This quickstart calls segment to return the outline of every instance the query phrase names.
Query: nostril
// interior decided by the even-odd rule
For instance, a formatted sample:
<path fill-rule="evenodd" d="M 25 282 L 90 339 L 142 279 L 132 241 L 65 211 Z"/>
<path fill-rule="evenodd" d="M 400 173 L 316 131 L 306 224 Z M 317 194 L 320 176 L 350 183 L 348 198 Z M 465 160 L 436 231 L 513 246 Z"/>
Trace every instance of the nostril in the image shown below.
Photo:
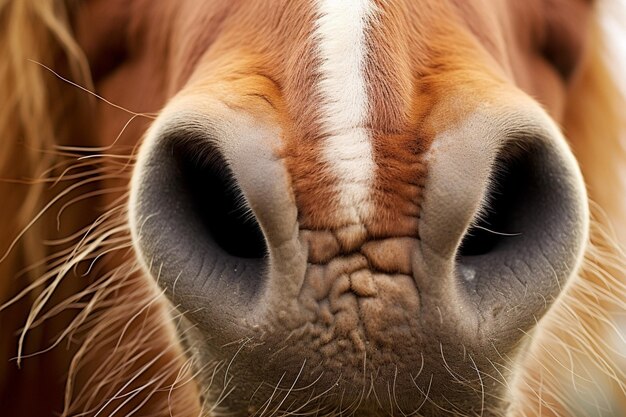
<path fill-rule="evenodd" d="M 295 236 L 297 231 L 297 212 L 291 194 L 287 191 L 288 181 L 282 161 L 275 155 L 279 132 L 249 115 L 202 96 L 177 100 L 162 112 L 148 132 L 138 156 L 131 184 L 128 215 L 133 242 L 141 265 L 165 291 L 170 300 L 182 311 L 189 311 L 195 322 L 214 332 L 226 332 L 239 338 L 248 328 L 248 320 L 255 320 L 269 290 L 274 265 L 300 265 L 300 248 Z M 190 110 L 210 106 L 211 114 Z M 282 284 L 281 289 L 295 287 Z"/>
<path fill-rule="evenodd" d="M 420 224 L 420 251 L 417 266 L 424 270 L 420 286 L 436 294 L 435 301 L 445 296 L 460 302 L 452 308 L 451 314 L 459 314 L 470 333 L 480 330 L 486 338 L 506 333 L 515 341 L 520 329 L 527 330 L 546 312 L 579 267 L 587 238 L 588 216 L 584 183 L 576 162 L 559 130 L 540 110 L 529 106 L 527 112 L 495 117 L 491 112 L 475 115 L 465 123 L 436 138 L 429 155 L 429 173 L 423 196 Z M 431 277 L 446 277 L 440 280 L 428 279 Z"/>
<path fill-rule="evenodd" d="M 257 220 L 235 180 L 227 163 L 218 150 L 207 147 L 201 150 L 189 142 L 182 141 L 174 144 L 172 150 L 176 165 L 181 174 L 182 195 L 188 199 L 206 234 L 212 238 L 224 251 L 233 256 L 241 258 L 262 258 L 266 256 L 267 248 L 263 233 Z"/>
<path fill-rule="evenodd" d="M 577 267 L 585 240 L 587 211 L 584 202 L 584 189 L 566 149 L 547 136 L 538 135 L 510 141 L 495 155 L 491 174 L 487 180 L 487 189 L 484 203 L 463 238 L 454 258 L 455 274 L 467 299 L 479 308 L 484 331 L 502 331 L 508 325 L 512 332 L 531 326 L 549 307 Z"/>
<path fill-rule="evenodd" d="M 521 235 L 520 223 L 524 217 L 528 216 L 534 211 L 533 207 L 529 207 L 533 200 L 532 196 L 534 192 L 533 176 L 530 171 L 532 152 L 518 148 L 504 150 L 496 160 L 492 181 L 483 208 L 464 237 L 460 246 L 458 256 L 463 257 L 479 256 L 487 254 L 505 241 L 512 240 Z"/>
<path fill-rule="evenodd" d="M 185 130 L 177 123 L 157 125 L 138 159 L 138 164 L 131 188 L 130 215 L 133 240 L 144 266 L 168 292 L 171 300 L 187 309 L 201 308 L 206 311 L 206 301 L 213 297 L 228 298 L 228 308 L 242 307 L 240 303 L 248 303 L 259 294 L 264 284 L 264 271 L 267 264 L 265 236 L 255 213 L 250 208 L 248 195 L 239 185 L 241 180 L 235 173 L 233 163 L 204 131 Z"/>

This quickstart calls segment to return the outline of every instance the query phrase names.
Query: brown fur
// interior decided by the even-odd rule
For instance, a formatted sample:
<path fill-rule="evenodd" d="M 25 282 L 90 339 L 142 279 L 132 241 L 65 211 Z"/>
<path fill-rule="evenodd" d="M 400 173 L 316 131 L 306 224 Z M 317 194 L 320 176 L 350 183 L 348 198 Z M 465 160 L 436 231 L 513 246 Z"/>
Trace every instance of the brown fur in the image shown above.
<path fill-rule="evenodd" d="M 320 201 L 332 206 L 331 178 L 310 175 L 325 169 L 319 158 L 314 112 L 306 105 L 314 94 L 310 74 L 301 74 L 295 62 L 306 60 L 309 71 L 315 65 L 308 42 L 312 28 L 289 25 L 291 45 L 276 45 L 270 60 L 241 52 L 237 46 L 241 38 L 252 37 L 261 43 L 273 38 L 280 18 L 267 10 L 239 8 L 235 2 L 224 2 L 209 13 L 203 13 L 201 4 L 191 8 L 164 2 L 156 8 L 141 0 L 132 3 L 93 0 L 75 9 L 58 1 L 0 1 L 0 49 L 7 58 L 0 63 L 0 179 L 0 194 L 5 198 L 0 208 L 0 305 L 0 326 L 3 335 L 0 346 L 0 406 L 6 415 L 77 415 L 199 415 L 201 407 L 191 365 L 174 335 L 178 317 L 170 322 L 168 308 L 155 285 L 142 274 L 133 256 L 126 224 L 125 197 L 137 140 L 168 97 L 181 89 L 193 72 L 190 85 L 210 86 L 218 95 L 231 90 L 251 92 L 228 100 L 235 106 L 278 109 L 288 127 L 285 155 L 302 210 L 303 228 L 316 229 L 339 226 L 317 215 Z M 599 203 L 583 270 L 542 323 L 516 383 L 516 415 L 573 415 L 578 397 L 604 386 L 616 403 L 626 408 L 625 376 L 619 365 L 624 360 L 612 343 L 614 321 L 626 297 L 623 256 L 615 240 L 605 231 L 611 221 L 622 235 L 626 229 L 618 173 L 625 160 L 618 136 L 624 132 L 623 102 L 608 75 L 599 29 L 585 50 L 584 61 L 562 94 L 554 70 L 520 50 L 511 52 L 511 62 L 503 64 L 509 71 L 495 76 L 514 79 L 520 87 L 538 98 L 562 125 L 579 160 L 592 198 Z M 394 126 L 390 129 L 376 129 L 376 142 L 393 142 L 395 146 L 375 148 L 379 164 L 395 164 L 400 159 L 415 167 L 416 173 L 398 166 L 403 175 L 420 178 L 419 156 L 428 145 L 428 133 L 416 150 L 406 146 L 414 129 L 405 120 L 418 120 L 447 82 L 434 76 L 421 79 L 398 78 L 396 88 L 370 93 L 382 101 L 374 107 L 383 109 L 388 101 L 405 103 L 405 114 L 378 113 L 371 126 Z M 469 19 L 491 53 L 504 61 L 505 50 L 519 33 L 514 24 L 536 17 L 522 15 L 512 7 L 508 12 L 494 8 L 493 13 L 510 13 L 511 33 L 493 33 L 487 20 Z M 401 235 L 412 225 L 421 181 L 401 178 L 407 189 L 392 206 L 406 204 L 406 220 L 373 224 L 370 231 L 376 236 Z M 133 112 L 113 106 L 57 78 L 40 63 Z M 379 177 L 380 203 L 388 201 L 385 189 L 398 189 L 397 176 Z M 119 34 L 96 23 L 113 20 L 130 33 Z M 395 25 L 411 25 L 406 11 L 391 13 Z M 549 0 L 547 18 L 560 18 L 558 0 Z M 167 37 L 177 37 L 182 50 L 168 50 Z M 385 51 L 400 57 L 406 52 L 391 44 Z M 580 380 L 579 395 L 571 388 L 572 372 Z M 311 14 L 306 2 L 294 2 L 292 6 Z M 374 68 L 370 73 L 393 73 L 398 68 Z M 445 30 L 443 18 L 433 19 L 435 30 Z M 571 8 L 570 22 L 578 21 L 576 6 Z M 201 46 L 219 39 L 207 54 Z M 393 37 L 381 32 L 376 39 L 382 42 Z M 457 2 L 475 17 L 468 2 Z M 225 363 L 209 364 L 209 369 L 224 367 Z M 151 57 L 166 57 L 157 65 Z M 411 66 L 429 66 L 422 62 L 411 62 Z M 94 132 L 91 125 L 103 126 Z"/>

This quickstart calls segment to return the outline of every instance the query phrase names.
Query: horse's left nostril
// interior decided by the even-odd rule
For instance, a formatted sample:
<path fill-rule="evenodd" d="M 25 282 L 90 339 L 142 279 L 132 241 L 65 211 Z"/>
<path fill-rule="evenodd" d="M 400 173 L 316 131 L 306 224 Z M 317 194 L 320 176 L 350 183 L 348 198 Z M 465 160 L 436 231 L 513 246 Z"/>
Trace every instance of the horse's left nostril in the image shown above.
<path fill-rule="evenodd" d="M 248 205 L 244 196 L 225 159 L 217 149 L 209 145 L 200 150 L 188 142 L 183 141 L 172 144 L 172 153 L 178 170 L 181 176 L 181 198 L 188 199 L 201 224 L 204 228 L 203 233 L 212 238 L 224 251 L 233 256 L 243 258 L 263 258 L 267 252 L 266 242 L 258 222 L 253 212 Z"/>
<path fill-rule="evenodd" d="M 445 276 L 447 280 L 422 280 L 422 286 L 436 294 L 432 299 L 439 300 L 441 295 L 466 302 L 459 310 L 464 312 L 464 318 L 472 308 L 480 319 L 480 329 L 487 335 L 530 328 L 560 293 L 565 283 L 577 271 L 586 240 L 588 215 L 582 178 L 573 158 L 557 128 L 539 111 L 529 107 L 526 114 L 514 113 L 506 118 L 495 115 L 475 120 L 447 135 L 441 135 L 430 159 L 430 175 L 424 195 L 420 228 L 425 276 Z M 493 120 L 501 121 L 495 129 Z"/>

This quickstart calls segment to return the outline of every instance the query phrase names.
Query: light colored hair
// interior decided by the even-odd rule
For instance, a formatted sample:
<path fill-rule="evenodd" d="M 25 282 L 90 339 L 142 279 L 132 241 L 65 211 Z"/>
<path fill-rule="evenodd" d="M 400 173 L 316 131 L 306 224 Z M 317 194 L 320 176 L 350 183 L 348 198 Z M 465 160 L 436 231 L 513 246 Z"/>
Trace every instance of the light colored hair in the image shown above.
<path fill-rule="evenodd" d="M 94 413 L 128 415 L 141 409 L 141 415 L 198 415 L 200 405 L 199 394 L 191 381 L 193 365 L 175 339 L 177 318 L 166 320 L 169 310 L 155 284 L 142 275 L 131 252 L 123 198 L 89 227 L 51 247 L 44 242 L 56 220 L 47 185 L 58 181 L 66 189 L 87 177 L 64 175 L 63 169 L 79 162 L 63 148 L 72 120 L 65 111 L 78 102 L 89 105 L 91 97 L 63 82 L 38 63 L 55 68 L 58 73 L 92 90 L 86 59 L 73 38 L 68 23 L 68 2 L 47 0 L 0 0 L 0 50 L 4 59 L 0 60 L 0 195 L 3 199 L 0 205 L 0 303 L 7 301 L 0 312 L 3 333 L 21 329 L 19 348 L 12 337 L 0 337 L 0 392 L 12 393 L 36 387 L 42 375 L 66 376 L 63 414 Z M 626 217 L 620 197 L 625 193 L 619 172 L 626 163 L 621 137 L 626 130 L 624 97 L 620 95 L 610 71 L 611 60 L 604 50 L 604 35 L 599 26 L 593 31 L 583 69 L 575 77 L 568 92 L 568 105 L 563 128 L 580 162 L 592 198 L 600 204 L 592 206 L 593 218 L 591 236 L 581 274 L 566 289 L 531 337 L 534 341 L 515 380 L 516 415 L 573 415 L 581 400 L 601 390 L 607 396 L 594 406 L 626 409 L 624 357 L 616 346 L 625 344 L 615 322 L 626 301 L 625 258 L 615 237 L 608 231 L 612 221 L 622 238 L 626 238 Z M 59 352 L 34 371 L 16 371 L 8 358 L 43 349 L 50 343 L 44 337 L 46 327 L 59 332 L 53 346 L 68 338 L 73 348 Z M 23 414 L 47 413 L 61 400 L 15 402 L 11 408 Z M 90 279 L 64 287 L 60 284 L 86 262 Z M 132 154 L 125 160 L 113 163 L 117 175 L 128 178 Z M 30 351 L 23 343 L 26 334 L 33 342 Z M 63 311 L 73 309 L 79 312 L 61 318 Z M 96 157 L 82 167 L 99 162 Z M 97 167 L 87 173 L 103 173 Z M 219 369 L 220 363 L 205 365 Z"/>

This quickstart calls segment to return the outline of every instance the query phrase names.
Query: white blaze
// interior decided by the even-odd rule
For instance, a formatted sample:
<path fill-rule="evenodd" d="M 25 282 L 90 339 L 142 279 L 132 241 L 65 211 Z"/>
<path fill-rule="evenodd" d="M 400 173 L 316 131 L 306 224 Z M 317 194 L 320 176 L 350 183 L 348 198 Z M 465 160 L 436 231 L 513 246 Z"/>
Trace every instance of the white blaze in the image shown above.
<path fill-rule="evenodd" d="M 360 224 L 362 219 L 370 213 L 371 202 L 370 194 L 375 172 L 371 137 L 365 126 L 368 114 L 368 101 L 364 70 L 367 53 L 366 33 L 370 22 L 375 11 L 375 7 L 371 0 L 317 0 L 317 9 L 319 16 L 316 27 L 315 35 L 320 61 L 318 89 L 322 100 L 321 108 L 322 126 L 327 139 L 323 149 L 323 157 L 336 176 L 340 207 L 335 214 L 348 224 Z"/>

